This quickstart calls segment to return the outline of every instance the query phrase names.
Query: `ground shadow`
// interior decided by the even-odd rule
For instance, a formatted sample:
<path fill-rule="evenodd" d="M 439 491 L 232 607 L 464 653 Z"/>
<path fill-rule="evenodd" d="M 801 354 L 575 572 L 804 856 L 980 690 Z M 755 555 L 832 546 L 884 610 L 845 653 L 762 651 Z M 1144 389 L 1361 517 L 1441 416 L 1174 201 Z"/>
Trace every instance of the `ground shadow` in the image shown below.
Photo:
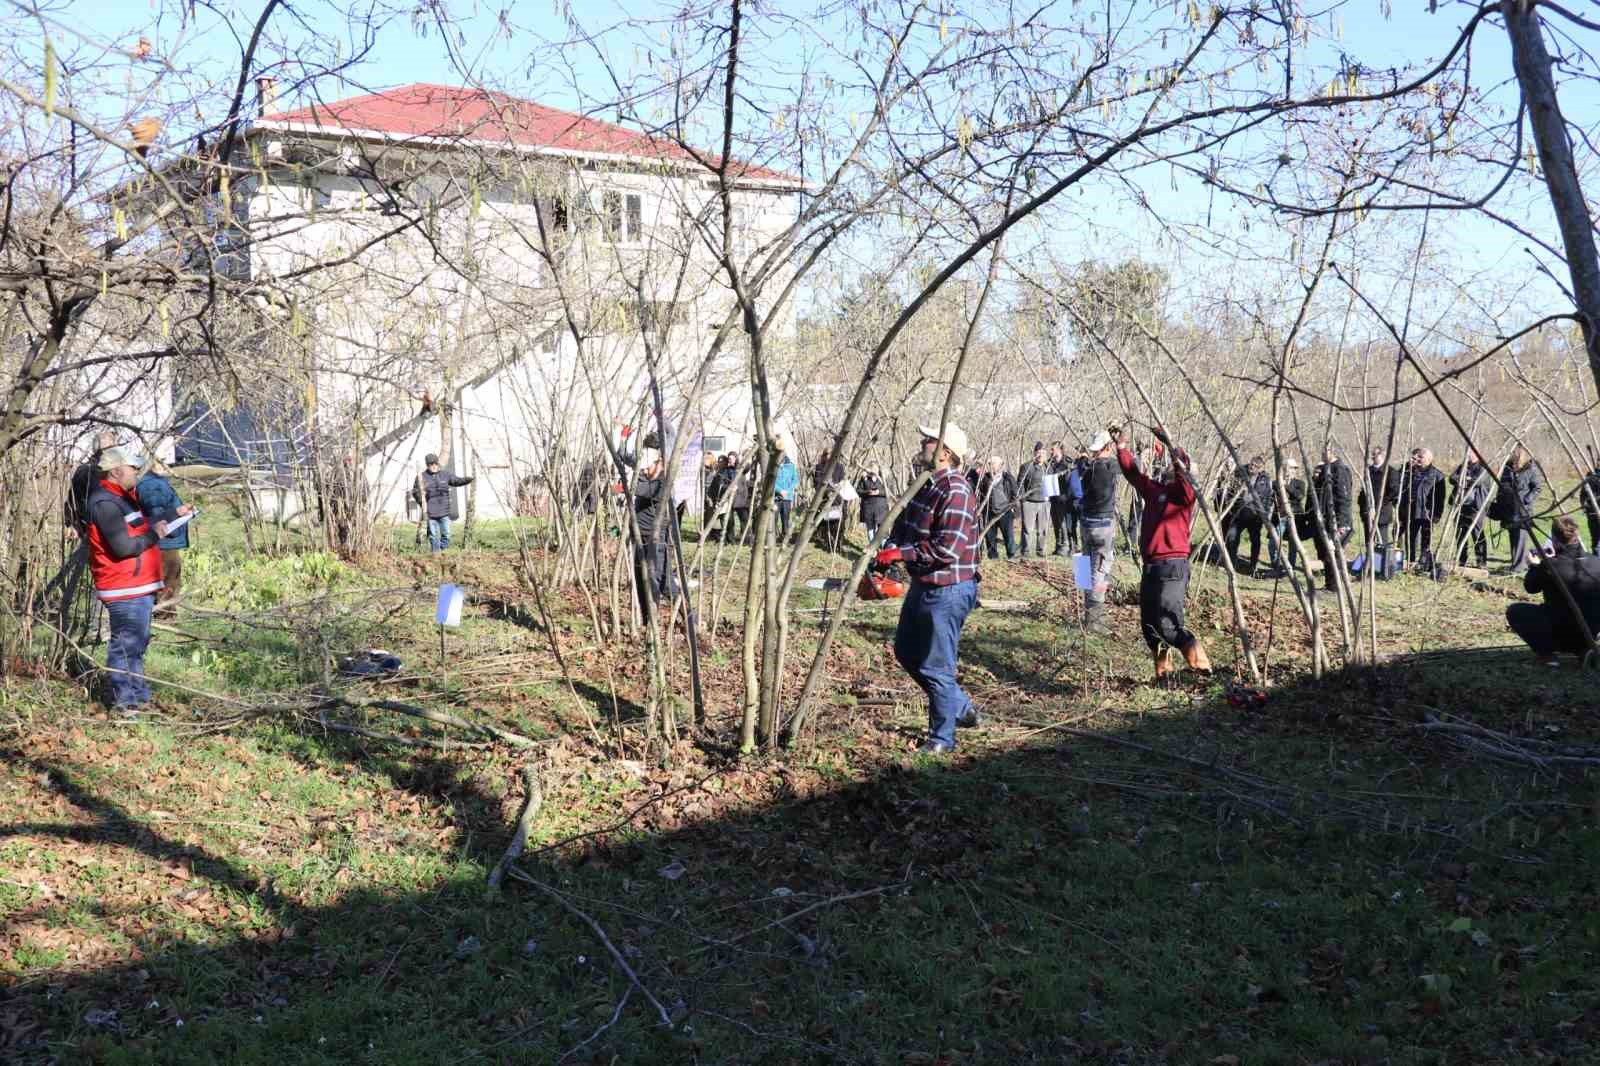
<path fill-rule="evenodd" d="M 461 778 L 458 762 L 431 753 L 376 754 L 339 742 L 319 755 L 378 769 L 403 791 L 459 801 L 472 821 L 497 827 L 458 853 L 448 875 L 413 893 L 349 888 L 321 907 L 281 898 L 237 857 L 195 850 L 94 794 L 70 764 L 0 750 L 13 773 L 35 775 L 82 820 L 3 826 L 5 837 L 98 839 L 189 867 L 195 881 L 261 907 L 274 934 L 215 943 L 203 936 L 138 943 L 136 964 L 30 974 L 9 988 L 0 1056 L 14 1062 L 548 1062 L 576 1049 L 579 1062 L 1076 1062 L 1509 1061 L 1582 1057 L 1600 1027 L 1590 960 L 1600 928 L 1593 917 L 1594 771 L 1575 754 L 1592 735 L 1592 676 L 1536 668 L 1518 651 L 1420 655 L 1275 692 L 1260 706 L 1198 682 L 1171 689 L 1178 713 L 1135 716 L 1039 702 L 1029 718 L 997 716 L 952 759 L 881 758 L 878 748 L 904 724 L 883 708 L 830 707 L 818 716 L 818 744 L 806 755 L 657 782 L 626 823 L 555 851 L 537 833 L 522 868 L 573 907 L 521 882 L 486 895 L 482 879 L 508 837 L 514 800 Z M 551 804 L 574 796 L 553 777 Z M 610 948 L 638 975 L 633 987 Z"/>

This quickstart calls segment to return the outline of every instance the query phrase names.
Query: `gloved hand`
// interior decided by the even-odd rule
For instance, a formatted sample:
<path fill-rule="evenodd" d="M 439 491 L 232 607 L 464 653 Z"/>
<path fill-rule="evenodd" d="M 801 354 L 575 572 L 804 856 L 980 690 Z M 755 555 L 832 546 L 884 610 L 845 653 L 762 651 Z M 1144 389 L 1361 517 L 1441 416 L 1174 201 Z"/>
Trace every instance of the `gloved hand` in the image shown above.
<path fill-rule="evenodd" d="M 881 548 L 876 554 L 875 561 L 878 566 L 887 566 L 903 559 L 904 554 L 901 548 L 893 546 Z"/>

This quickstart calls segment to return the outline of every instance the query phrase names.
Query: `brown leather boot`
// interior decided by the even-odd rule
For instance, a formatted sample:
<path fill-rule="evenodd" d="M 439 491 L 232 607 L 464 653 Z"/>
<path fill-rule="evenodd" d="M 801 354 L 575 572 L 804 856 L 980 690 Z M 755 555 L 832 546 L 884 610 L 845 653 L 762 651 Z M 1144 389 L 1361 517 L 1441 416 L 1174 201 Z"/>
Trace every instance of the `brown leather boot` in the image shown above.
<path fill-rule="evenodd" d="M 1189 668 L 1196 671 L 1209 673 L 1213 670 L 1206 652 L 1200 641 L 1196 639 L 1190 646 L 1183 651 L 1184 658 Z"/>
<path fill-rule="evenodd" d="M 1169 647 L 1163 644 L 1158 646 L 1153 653 L 1155 681 L 1161 681 L 1172 673 L 1173 667 Z"/>

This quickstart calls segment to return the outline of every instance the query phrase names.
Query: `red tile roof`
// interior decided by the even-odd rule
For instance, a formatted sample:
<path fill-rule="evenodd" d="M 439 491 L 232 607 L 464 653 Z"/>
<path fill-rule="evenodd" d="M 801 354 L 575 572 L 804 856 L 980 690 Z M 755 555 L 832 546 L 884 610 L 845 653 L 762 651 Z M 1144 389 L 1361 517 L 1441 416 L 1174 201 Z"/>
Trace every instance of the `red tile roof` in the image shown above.
<path fill-rule="evenodd" d="M 695 166 L 694 156 L 677 144 L 619 126 L 503 94 L 482 90 L 417 83 L 385 91 L 263 116 L 262 122 L 300 127 L 329 128 L 369 132 L 401 138 L 426 137 L 508 143 L 527 147 L 621 156 Z M 736 164 L 735 173 L 740 179 L 800 184 L 801 179 L 783 172 L 747 164 Z M 701 156 L 714 166 L 716 157 L 708 154 Z"/>

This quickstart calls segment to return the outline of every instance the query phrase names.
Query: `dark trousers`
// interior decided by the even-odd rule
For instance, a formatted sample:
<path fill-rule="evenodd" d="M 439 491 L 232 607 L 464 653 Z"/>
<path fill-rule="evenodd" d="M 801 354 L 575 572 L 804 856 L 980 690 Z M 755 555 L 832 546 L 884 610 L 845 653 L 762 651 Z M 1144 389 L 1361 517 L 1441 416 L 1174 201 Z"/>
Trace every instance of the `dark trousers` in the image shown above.
<path fill-rule="evenodd" d="M 1432 566 L 1432 541 L 1434 521 L 1428 518 L 1411 518 L 1408 523 L 1408 558 L 1414 565 Z"/>
<path fill-rule="evenodd" d="M 1259 564 L 1263 526 L 1262 516 L 1251 513 L 1240 513 L 1230 524 L 1226 533 L 1228 551 L 1236 562 L 1239 558 L 1239 545 L 1243 534 L 1248 533 L 1251 544 L 1249 571 L 1253 572 Z"/>
<path fill-rule="evenodd" d="M 1458 518 L 1457 527 L 1458 538 L 1457 559 L 1458 565 L 1466 565 L 1469 545 L 1473 549 L 1477 566 L 1486 568 L 1488 563 L 1488 541 L 1482 518 L 1473 514 L 1463 514 Z"/>
<path fill-rule="evenodd" d="M 1511 541 L 1511 549 L 1510 568 L 1514 571 L 1523 571 L 1529 564 L 1529 552 L 1531 540 L 1527 529 L 1513 523 L 1502 523 Z"/>
<path fill-rule="evenodd" d="M 1065 555 L 1071 552 L 1076 541 L 1075 532 L 1076 523 L 1070 500 L 1065 497 L 1057 496 L 1050 499 L 1050 514 L 1054 540 L 1054 550 L 1056 555 Z"/>
<path fill-rule="evenodd" d="M 1013 511 L 1007 510 L 988 526 L 984 535 L 989 560 L 999 558 L 997 549 L 999 540 L 1003 536 L 1007 559 L 1015 558 L 1016 550 L 1013 533 L 1014 531 L 1015 515 Z"/>
<path fill-rule="evenodd" d="M 640 602 L 648 617 L 650 601 L 646 598 L 645 591 L 647 583 L 657 604 L 668 604 L 675 596 L 676 587 L 669 563 L 669 546 L 657 541 L 647 541 L 638 547 L 636 557 L 636 578 L 638 582 Z"/>
<path fill-rule="evenodd" d="M 1559 637 L 1556 632 L 1549 607 L 1542 603 L 1513 603 L 1506 608 L 1507 624 L 1537 656 L 1548 657 L 1560 653 L 1582 655 L 1587 651 L 1579 630 L 1569 629 Z M 1595 611 L 1591 617 L 1586 614 L 1586 620 L 1592 633 L 1600 626 L 1600 611 Z"/>
<path fill-rule="evenodd" d="M 725 532 L 723 541 L 737 543 L 741 541 L 749 526 L 749 506 L 732 508 L 724 526 Z"/>
<path fill-rule="evenodd" d="M 1600 516 L 1587 516 L 1587 523 L 1589 538 L 1590 551 L 1600 556 Z"/>
<path fill-rule="evenodd" d="M 778 522 L 778 539 L 780 543 L 787 541 L 790 533 L 790 522 L 793 500 L 778 498 L 776 502 Z"/>
<path fill-rule="evenodd" d="M 1147 562 L 1143 569 L 1140 590 L 1141 628 L 1147 645 L 1153 652 L 1163 643 L 1183 651 L 1195 643 L 1196 637 L 1184 627 L 1187 586 L 1190 574 L 1190 563 L 1186 557 Z"/>
<path fill-rule="evenodd" d="M 144 656 L 150 640 L 152 613 L 155 601 L 153 593 L 140 596 L 105 601 L 105 609 L 110 621 L 110 635 L 107 646 L 106 673 L 109 701 L 114 709 L 131 709 L 147 703 L 152 696 L 144 675 Z"/>
<path fill-rule="evenodd" d="M 1338 565 L 1332 543 L 1337 540 L 1338 546 L 1342 548 L 1349 535 L 1339 539 L 1336 529 L 1330 526 L 1324 526 L 1326 537 L 1314 534 L 1319 558 L 1323 566 L 1324 588 L 1336 591 L 1339 587 L 1336 572 Z"/>
<path fill-rule="evenodd" d="M 897 659 L 927 695 L 929 702 L 929 738 L 954 745 L 956 721 L 972 712 L 971 700 L 957 682 L 956 671 L 961 630 L 977 599 L 977 581 L 968 580 L 941 586 L 914 581 L 904 600 L 895 635 L 894 650 Z"/>

